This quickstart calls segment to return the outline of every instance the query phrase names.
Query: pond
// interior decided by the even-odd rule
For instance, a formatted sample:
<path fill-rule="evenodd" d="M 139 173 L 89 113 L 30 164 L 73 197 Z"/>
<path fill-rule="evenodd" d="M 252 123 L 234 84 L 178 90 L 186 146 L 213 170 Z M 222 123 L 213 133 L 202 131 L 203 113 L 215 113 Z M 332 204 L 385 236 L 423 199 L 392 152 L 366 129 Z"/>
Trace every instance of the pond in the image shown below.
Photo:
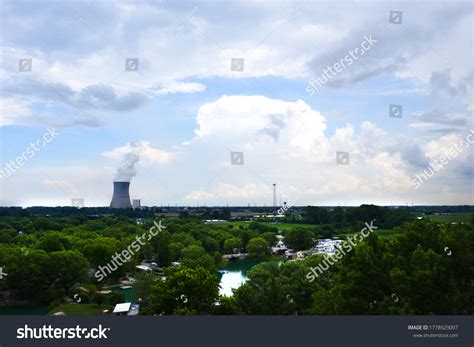
<path fill-rule="evenodd" d="M 249 270 L 260 262 L 259 260 L 238 259 L 234 260 L 230 260 L 227 266 L 218 271 L 221 277 L 220 282 L 220 288 L 219 295 L 231 296 L 233 295 L 232 290 L 238 288 L 248 280 L 247 274 Z"/>
<path fill-rule="evenodd" d="M 124 301 L 127 302 L 131 302 L 136 303 L 138 299 L 137 295 L 133 287 L 131 288 L 124 289 L 118 288 L 114 288 L 113 287 L 112 292 L 116 292 L 124 294 Z"/>

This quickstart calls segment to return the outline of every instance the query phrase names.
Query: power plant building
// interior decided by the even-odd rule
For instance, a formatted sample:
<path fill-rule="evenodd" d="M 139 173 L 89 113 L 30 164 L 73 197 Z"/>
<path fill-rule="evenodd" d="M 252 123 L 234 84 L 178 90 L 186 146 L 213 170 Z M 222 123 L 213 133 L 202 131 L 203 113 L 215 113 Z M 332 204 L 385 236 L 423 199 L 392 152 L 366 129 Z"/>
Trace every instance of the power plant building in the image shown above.
<path fill-rule="evenodd" d="M 110 204 L 111 209 L 112 208 L 132 208 L 132 205 L 130 199 L 129 190 L 130 182 L 113 182 L 113 187 L 114 187 L 112 200 Z"/>

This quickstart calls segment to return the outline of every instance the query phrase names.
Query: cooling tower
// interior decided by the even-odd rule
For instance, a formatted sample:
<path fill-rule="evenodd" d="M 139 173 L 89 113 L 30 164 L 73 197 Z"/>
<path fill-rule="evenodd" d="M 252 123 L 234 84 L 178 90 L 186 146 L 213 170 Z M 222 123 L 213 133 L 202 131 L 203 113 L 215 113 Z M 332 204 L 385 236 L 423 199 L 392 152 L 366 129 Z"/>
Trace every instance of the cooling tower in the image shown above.
<path fill-rule="evenodd" d="M 114 189 L 113 194 L 112 200 L 110 206 L 112 208 L 132 208 L 132 206 L 130 200 L 129 190 L 130 182 L 113 182 Z"/>

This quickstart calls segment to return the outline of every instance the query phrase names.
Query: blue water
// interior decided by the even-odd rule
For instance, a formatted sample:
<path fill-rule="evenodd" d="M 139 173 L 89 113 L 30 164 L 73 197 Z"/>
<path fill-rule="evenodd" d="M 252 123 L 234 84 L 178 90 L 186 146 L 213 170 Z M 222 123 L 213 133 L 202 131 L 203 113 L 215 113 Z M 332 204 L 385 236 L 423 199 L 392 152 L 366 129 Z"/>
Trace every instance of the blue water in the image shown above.
<path fill-rule="evenodd" d="M 221 277 L 220 284 L 220 288 L 219 295 L 232 296 L 233 294 L 232 289 L 236 289 L 246 282 L 248 278 L 247 275 L 248 271 L 255 265 L 257 265 L 260 261 L 256 260 L 239 259 L 235 260 L 231 260 L 227 266 L 219 271 Z"/>

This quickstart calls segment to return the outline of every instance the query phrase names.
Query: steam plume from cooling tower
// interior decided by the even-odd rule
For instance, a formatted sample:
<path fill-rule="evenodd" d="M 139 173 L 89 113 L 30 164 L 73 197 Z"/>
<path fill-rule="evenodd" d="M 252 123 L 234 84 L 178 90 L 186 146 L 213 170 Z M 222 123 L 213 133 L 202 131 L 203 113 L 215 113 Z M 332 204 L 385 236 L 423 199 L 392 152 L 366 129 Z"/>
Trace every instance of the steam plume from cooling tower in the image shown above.
<path fill-rule="evenodd" d="M 114 180 L 114 182 L 130 182 L 131 180 L 137 173 L 135 165 L 139 160 L 139 154 L 142 148 L 142 144 L 138 140 L 130 143 L 132 150 L 126 154 L 120 167 L 118 167 Z"/>

